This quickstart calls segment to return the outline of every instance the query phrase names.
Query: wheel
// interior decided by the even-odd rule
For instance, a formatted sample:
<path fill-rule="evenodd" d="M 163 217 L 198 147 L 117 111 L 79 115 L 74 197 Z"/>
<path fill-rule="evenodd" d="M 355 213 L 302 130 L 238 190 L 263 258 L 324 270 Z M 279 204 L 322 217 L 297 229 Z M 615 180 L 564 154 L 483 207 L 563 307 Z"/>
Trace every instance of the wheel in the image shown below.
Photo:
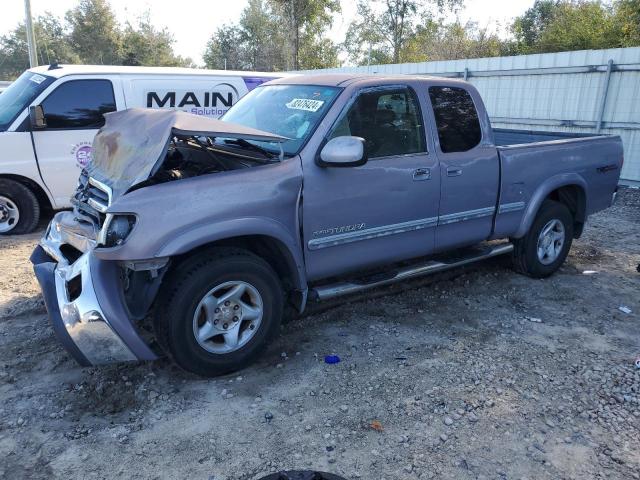
<path fill-rule="evenodd" d="M 568 208 L 563 204 L 550 200 L 546 200 L 542 204 L 530 229 L 523 238 L 514 240 L 513 260 L 515 269 L 534 278 L 542 278 L 550 276 L 560 267 L 565 260 L 570 249 L 573 237 L 573 218 Z"/>
<path fill-rule="evenodd" d="M 34 193 L 27 187 L 21 183 L 6 179 L 0 179 L 0 235 L 30 233 L 35 229 L 39 221 L 40 215 L 40 205 Z"/>
<path fill-rule="evenodd" d="M 284 296 L 279 278 L 266 261 L 246 251 L 231 249 L 220 249 L 203 252 L 185 261 L 166 280 L 166 287 L 161 293 L 154 324 L 159 343 L 172 359 L 183 369 L 202 376 L 213 376 L 225 374 L 244 368 L 256 359 L 279 330 L 283 312 Z"/>

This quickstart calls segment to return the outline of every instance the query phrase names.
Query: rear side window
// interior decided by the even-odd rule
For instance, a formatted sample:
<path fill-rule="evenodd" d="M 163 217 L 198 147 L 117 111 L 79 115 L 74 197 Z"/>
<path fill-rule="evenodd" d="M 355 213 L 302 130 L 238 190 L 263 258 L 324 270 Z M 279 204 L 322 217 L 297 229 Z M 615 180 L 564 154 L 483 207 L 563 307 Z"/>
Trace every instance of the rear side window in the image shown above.
<path fill-rule="evenodd" d="M 482 135 L 478 114 L 471 96 L 465 89 L 456 87 L 429 87 L 429 93 L 434 112 L 441 151 L 445 153 L 469 151 L 480 143 Z"/>
<path fill-rule="evenodd" d="M 329 138 L 334 138 L 340 136 L 356 136 L 364 138 L 369 158 L 404 155 L 426 152 L 422 118 L 416 96 L 412 89 L 405 87 L 394 88 L 374 89 L 360 93 L 352 105 L 341 114 L 332 131 Z"/>
<path fill-rule="evenodd" d="M 99 128 L 104 125 L 104 114 L 116 110 L 112 83 L 107 80 L 73 80 L 64 83 L 57 87 L 42 103 L 48 129 L 59 129 L 82 128 L 88 129 Z"/>

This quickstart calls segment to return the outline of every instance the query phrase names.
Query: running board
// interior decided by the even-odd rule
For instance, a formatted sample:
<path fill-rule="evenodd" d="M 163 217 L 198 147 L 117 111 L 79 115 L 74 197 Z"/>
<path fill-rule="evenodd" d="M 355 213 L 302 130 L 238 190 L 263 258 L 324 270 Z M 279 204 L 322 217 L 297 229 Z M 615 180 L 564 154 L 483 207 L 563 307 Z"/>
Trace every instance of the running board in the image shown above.
<path fill-rule="evenodd" d="M 310 298 L 318 300 L 324 300 L 356 293 L 406 280 L 447 270 L 462 266 L 482 260 L 512 252 L 514 248 L 513 244 L 509 243 L 486 247 L 478 252 L 468 255 L 446 260 L 433 260 L 423 263 L 398 270 L 390 277 L 377 280 L 360 282 L 355 281 L 347 282 L 340 282 L 313 288 L 310 292 Z"/>

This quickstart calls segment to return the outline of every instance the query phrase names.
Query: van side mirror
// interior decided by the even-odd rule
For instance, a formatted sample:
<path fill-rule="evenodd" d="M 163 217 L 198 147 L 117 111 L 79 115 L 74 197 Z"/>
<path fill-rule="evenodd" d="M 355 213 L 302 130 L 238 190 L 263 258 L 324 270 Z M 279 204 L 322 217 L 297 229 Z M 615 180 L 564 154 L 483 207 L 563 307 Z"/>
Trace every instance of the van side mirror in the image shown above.
<path fill-rule="evenodd" d="M 351 167 L 364 165 L 367 161 L 367 157 L 364 138 L 352 136 L 339 136 L 328 141 L 321 151 L 316 163 L 320 166 L 325 167 Z"/>
<path fill-rule="evenodd" d="M 31 129 L 34 130 L 40 130 L 46 128 L 46 120 L 42 106 L 42 105 L 29 106 L 29 114 Z"/>

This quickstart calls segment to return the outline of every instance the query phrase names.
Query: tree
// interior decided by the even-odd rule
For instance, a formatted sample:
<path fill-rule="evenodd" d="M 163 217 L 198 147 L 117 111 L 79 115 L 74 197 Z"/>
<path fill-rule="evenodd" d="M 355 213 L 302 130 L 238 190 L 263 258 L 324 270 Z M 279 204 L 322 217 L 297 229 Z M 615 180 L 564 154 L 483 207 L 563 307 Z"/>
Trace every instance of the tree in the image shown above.
<path fill-rule="evenodd" d="M 174 54 L 172 46 L 175 41 L 170 32 L 165 28 L 159 30 L 153 27 L 148 11 L 138 19 L 138 23 L 135 27 L 128 21 L 121 35 L 122 41 L 122 63 L 126 65 L 139 65 L 146 66 L 150 65 L 159 66 L 188 66 L 192 65 L 191 59 L 186 59 Z"/>
<path fill-rule="evenodd" d="M 68 43 L 64 28 L 59 19 L 48 13 L 34 20 L 34 30 L 37 40 L 37 57 L 40 64 L 63 63 L 79 63 L 79 58 Z M 24 24 L 20 24 L 10 33 L 0 38 L 0 78 L 7 79 L 14 79 L 29 67 L 28 48 L 26 38 L 26 30 Z"/>
<path fill-rule="evenodd" d="M 351 60 L 359 64 L 368 63 L 370 53 L 378 59 L 395 63 L 405 61 L 405 47 L 416 34 L 418 20 L 428 23 L 433 17 L 434 10 L 441 13 L 446 9 L 453 10 L 462 4 L 463 0 L 358 0 L 356 19 L 349 25 L 344 44 Z"/>
<path fill-rule="evenodd" d="M 523 53 L 527 53 L 527 51 L 535 49 L 543 32 L 552 21 L 557 5 L 557 1 L 553 0 L 536 0 L 533 6 L 525 12 L 522 16 L 515 19 L 511 28 L 516 40 L 519 50 Z"/>
<path fill-rule="evenodd" d="M 243 10 L 239 23 L 241 41 L 244 48 L 243 52 L 248 68 L 252 70 L 263 71 L 284 70 L 286 61 L 283 46 L 286 40 L 283 34 L 283 29 L 278 27 L 278 19 L 264 0 L 249 0 L 247 7 Z"/>
<path fill-rule="evenodd" d="M 116 18 L 107 0 L 80 0 L 78 6 L 67 12 L 66 19 L 71 29 L 69 40 L 74 50 L 79 56 L 81 61 L 85 63 L 108 64 L 117 64 L 121 63 L 122 38 Z"/>
<path fill-rule="evenodd" d="M 332 14 L 340 11 L 340 0 L 269 0 L 273 6 L 275 12 L 283 22 L 287 41 L 288 68 L 298 69 L 307 67 L 303 63 L 305 57 L 301 55 L 303 50 L 312 51 L 314 45 L 328 47 L 329 40 L 322 38 L 323 33 L 332 25 Z"/>
<path fill-rule="evenodd" d="M 640 0 L 622 0 L 615 3 L 610 7 L 597 0 L 588 1 L 584 0 L 538 0 L 525 14 L 515 20 L 512 28 L 515 38 L 514 54 L 554 52 L 587 49 L 598 49 L 640 45 Z"/>
<path fill-rule="evenodd" d="M 245 70 L 244 53 L 244 48 L 242 40 L 243 36 L 242 30 L 236 25 L 232 25 L 218 28 L 208 42 L 203 57 L 207 68 L 218 69 Z"/>
<path fill-rule="evenodd" d="M 636 46 L 640 45 L 640 0 L 620 0 L 614 4 L 615 13 L 614 20 L 614 25 L 620 41 L 620 46 L 625 47 Z"/>

